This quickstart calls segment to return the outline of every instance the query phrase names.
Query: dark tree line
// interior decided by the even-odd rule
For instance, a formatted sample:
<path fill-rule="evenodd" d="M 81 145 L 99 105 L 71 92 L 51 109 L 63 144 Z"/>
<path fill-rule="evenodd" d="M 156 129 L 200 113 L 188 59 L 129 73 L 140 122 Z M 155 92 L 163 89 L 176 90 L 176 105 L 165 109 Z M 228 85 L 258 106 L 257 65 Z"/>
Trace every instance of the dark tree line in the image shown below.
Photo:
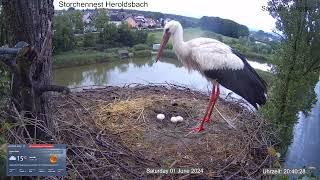
<path fill-rule="evenodd" d="M 217 17 L 209 17 L 205 16 L 201 18 L 199 24 L 202 29 L 212 31 L 216 33 L 231 37 L 236 38 L 237 38 L 250 35 L 249 34 L 249 30 L 248 27 L 245 26 L 237 23 L 233 21 L 228 19 L 224 19 Z"/>
<path fill-rule="evenodd" d="M 54 52 L 59 52 L 68 51 L 77 48 L 86 47 L 109 48 L 113 47 L 130 46 L 130 47 L 136 44 L 146 43 L 148 33 L 146 31 L 130 29 L 127 24 L 123 24 L 118 27 L 116 25 L 109 23 L 109 18 L 105 9 L 98 9 L 96 15 L 92 22 L 89 26 L 94 26 L 98 32 L 90 32 L 84 33 L 83 30 L 84 25 L 80 23 L 82 17 L 78 14 L 82 11 L 76 10 L 70 10 L 66 11 L 63 15 L 55 16 L 54 19 L 54 27 L 55 31 L 53 39 Z M 81 32 L 76 38 L 76 34 L 80 31 Z"/>
<path fill-rule="evenodd" d="M 193 27 L 198 27 L 199 25 L 199 19 L 197 18 L 184 16 L 172 14 L 168 14 L 159 12 L 143 11 L 127 9 L 125 10 L 127 13 L 139 15 L 144 15 L 145 17 L 149 17 L 155 19 L 155 20 L 159 20 L 160 18 L 165 19 L 163 18 L 168 18 L 174 20 L 176 20 L 180 22 L 184 28 Z"/>

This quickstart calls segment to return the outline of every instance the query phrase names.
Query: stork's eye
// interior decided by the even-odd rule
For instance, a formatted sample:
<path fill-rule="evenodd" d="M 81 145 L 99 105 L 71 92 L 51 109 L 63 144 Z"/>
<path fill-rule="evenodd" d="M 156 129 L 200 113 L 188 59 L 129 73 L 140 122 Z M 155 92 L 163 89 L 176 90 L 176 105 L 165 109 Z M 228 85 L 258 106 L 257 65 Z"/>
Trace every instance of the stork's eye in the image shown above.
<path fill-rule="evenodd" d="M 169 32 L 169 28 L 166 28 L 165 31 L 167 34 Z"/>

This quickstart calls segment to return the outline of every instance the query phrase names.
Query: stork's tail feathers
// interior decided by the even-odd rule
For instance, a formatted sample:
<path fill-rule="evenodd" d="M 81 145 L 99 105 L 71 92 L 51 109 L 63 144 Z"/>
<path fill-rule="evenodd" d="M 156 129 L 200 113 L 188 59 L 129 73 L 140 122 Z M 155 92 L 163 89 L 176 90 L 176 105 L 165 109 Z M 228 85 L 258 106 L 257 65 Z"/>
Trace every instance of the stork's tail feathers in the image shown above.
<path fill-rule="evenodd" d="M 238 52 L 234 50 L 231 51 L 235 54 L 243 61 L 244 65 L 244 70 L 248 77 L 249 82 L 245 83 L 244 86 L 246 92 L 247 90 L 247 93 L 244 93 L 244 98 L 252 105 L 257 109 L 262 105 L 266 103 L 267 95 L 267 84 L 249 64 L 244 56 Z"/>
<path fill-rule="evenodd" d="M 236 93 L 245 99 L 253 106 L 257 109 L 260 106 L 266 103 L 267 84 L 266 83 L 249 64 L 246 60 L 244 56 L 237 52 L 233 50 L 231 51 L 240 58 L 244 64 L 244 68 L 235 70 L 229 69 L 213 69 L 204 71 L 204 74 L 208 77 L 212 79 L 217 79 L 220 84 L 232 91 Z"/>

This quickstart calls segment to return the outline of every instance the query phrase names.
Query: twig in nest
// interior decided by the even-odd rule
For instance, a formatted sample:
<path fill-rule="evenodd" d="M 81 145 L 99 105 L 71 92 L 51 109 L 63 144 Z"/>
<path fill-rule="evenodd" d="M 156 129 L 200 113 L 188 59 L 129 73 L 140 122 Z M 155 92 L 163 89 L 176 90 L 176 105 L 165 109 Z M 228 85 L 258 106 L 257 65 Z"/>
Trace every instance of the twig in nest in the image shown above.
<path fill-rule="evenodd" d="M 228 121 L 217 108 L 216 106 L 215 109 L 222 118 L 224 120 L 228 123 L 228 125 L 235 129 L 237 129 L 230 121 L 229 123 L 229 119 Z"/>

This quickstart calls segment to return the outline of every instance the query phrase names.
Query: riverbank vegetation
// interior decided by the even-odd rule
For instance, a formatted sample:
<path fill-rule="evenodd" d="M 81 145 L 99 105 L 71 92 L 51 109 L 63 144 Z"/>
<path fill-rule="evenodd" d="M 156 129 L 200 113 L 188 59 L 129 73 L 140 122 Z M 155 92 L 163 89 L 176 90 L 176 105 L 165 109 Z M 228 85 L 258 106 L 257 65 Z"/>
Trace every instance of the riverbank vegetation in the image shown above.
<path fill-rule="evenodd" d="M 284 0 L 278 1 L 269 1 L 270 10 L 281 9 L 281 11 L 271 11 L 270 14 L 277 19 L 277 29 L 283 33 L 283 40 L 280 47 L 277 52 L 277 56 L 275 56 L 272 62 L 275 66 L 274 70 L 276 74 L 271 91 L 269 93 L 269 99 L 266 105 L 263 109 L 264 115 L 270 119 L 274 124 L 275 128 L 279 129 L 281 142 L 280 145 L 281 152 L 286 152 L 288 146 L 291 142 L 292 138 L 293 127 L 297 120 L 299 111 L 307 114 L 311 107 L 316 101 L 316 97 L 314 89 L 316 84 L 319 80 L 320 60 L 320 35 L 319 31 L 320 27 L 320 4 L 316 1 L 294 1 L 290 4 Z"/>

